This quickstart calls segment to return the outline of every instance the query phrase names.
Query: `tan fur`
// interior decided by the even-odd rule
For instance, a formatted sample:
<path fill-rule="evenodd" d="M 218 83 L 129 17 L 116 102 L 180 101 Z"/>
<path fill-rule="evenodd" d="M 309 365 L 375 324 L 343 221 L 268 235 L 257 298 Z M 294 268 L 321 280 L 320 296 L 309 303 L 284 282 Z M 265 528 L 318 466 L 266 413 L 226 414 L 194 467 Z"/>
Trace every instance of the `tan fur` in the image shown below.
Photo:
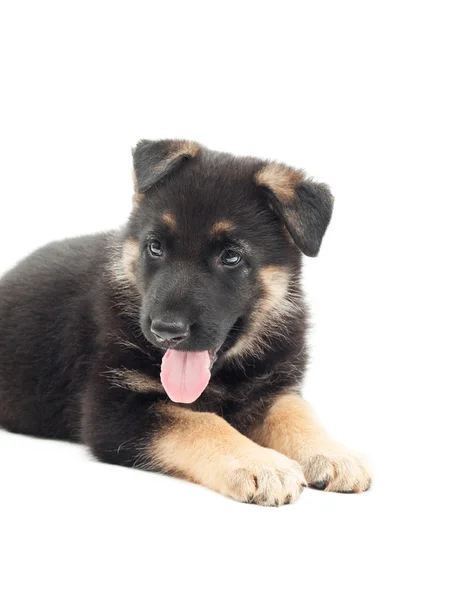
<path fill-rule="evenodd" d="M 261 426 L 252 431 L 250 436 L 252 440 L 263 446 L 274 449 L 299 462 L 303 468 L 308 484 L 327 482 L 326 491 L 355 492 L 360 492 L 365 490 L 370 486 L 371 478 L 363 459 L 348 450 L 332 439 L 322 427 L 309 404 L 298 395 L 293 393 L 287 393 L 277 398 Z"/>
<path fill-rule="evenodd" d="M 136 285 L 136 275 L 135 271 L 136 263 L 140 253 L 139 245 L 137 240 L 128 239 L 124 242 L 122 252 L 122 261 L 123 271 L 128 281 Z"/>
<path fill-rule="evenodd" d="M 175 158 L 182 156 L 187 156 L 196 157 L 200 151 L 201 147 L 198 143 L 191 141 L 179 140 L 175 140 L 172 144 L 170 151 L 171 152 L 170 157 Z"/>
<path fill-rule="evenodd" d="M 195 157 L 200 152 L 201 148 L 197 143 L 188 141 L 174 141 L 168 148 L 169 152 L 166 158 L 160 161 L 154 166 L 153 171 L 158 174 L 163 174 L 172 163 L 183 156 Z"/>
<path fill-rule="evenodd" d="M 282 201 L 287 203 L 294 200 L 297 186 L 304 180 L 304 175 L 302 171 L 293 169 L 280 163 L 270 163 L 264 167 L 257 173 L 255 177 L 257 184 L 267 187 Z"/>
<path fill-rule="evenodd" d="M 145 196 L 145 194 L 139 192 L 138 189 L 138 185 L 135 172 L 133 169 L 132 174 L 132 176 L 134 188 L 133 201 L 133 206 L 136 207 L 140 202 L 144 200 Z"/>
<path fill-rule="evenodd" d="M 175 216 L 172 212 L 166 211 L 162 216 L 162 221 L 173 231 L 175 231 L 176 227 L 176 220 Z"/>
<path fill-rule="evenodd" d="M 218 222 L 214 224 L 211 230 L 211 235 L 214 236 L 226 233 L 231 233 L 235 230 L 234 224 L 229 221 L 224 220 Z"/>
<path fill-rule="evenodd" d="M 167 405 L 162 408 L 171 421 L 171 425 L 166 432 L 160 432 L 151 443 L 147 452 L 149 465 L 207 487 L 239 501 L 256 503 L 266 505 L 277 505 L 291 502 L 297 499 L 305 482 L 301 469 L 297 463 L 274 451 L 260 447 L 244 436 L 215 414 L 198 412 L 175 406 Z"/>
<path fill-rule="evenodd" d="M 268 346 L 268 341 L 271 336 L 282 335 L 281 328 L 285 318 L 301 309 L 294 303 L 294 295 L 289 289 L 291 276 L 288 270 L 277 266 L 270 265 L 262 268 L 259 275 L 264 292 L 252 313 L 249 327 L 245 333 L 238 339 L 236 343 L 225 355 L 229 358 L 239 358 L 247 354 L 261 354 Z"/>
<path fill-rule="evenodd" d="M 121 369 L 113 369 L 106 372 L 106 376 L 112 385 L 140 393 L 164 393 L 164 389 L 159 380 L 138 371 L 123 368 Z"/>
<path fill-rule="evenodd" d="M 111 274 L 114 280 L 120 287 L 127 288 L 137 289 L 137 278 L 136 274 L 137 268 L 137 264 L 140 253 L 138 241 L 134 239 L 126 239 L 121 247 L 118 241 L 112 251 L 115 255 L 111 267 Z"/>

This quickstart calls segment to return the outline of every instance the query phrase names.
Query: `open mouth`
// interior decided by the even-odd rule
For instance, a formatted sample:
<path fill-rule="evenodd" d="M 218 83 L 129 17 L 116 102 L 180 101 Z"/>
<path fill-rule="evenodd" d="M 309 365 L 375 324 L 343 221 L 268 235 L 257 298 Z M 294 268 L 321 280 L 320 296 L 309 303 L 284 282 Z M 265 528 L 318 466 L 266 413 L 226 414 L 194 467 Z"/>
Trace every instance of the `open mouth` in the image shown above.
<path fill-rule="evenodd" d="M 201 395 L 208 385 L 211 378 L 212 369 L 218 359 L 219 352 L 223 352 L 235 342 L 239 328 L 237 321 L 223 343 L 219 344 L 215 349 L 195 352 L 184 351 L 173 348 L 168 348 L 163 357 L 161 365 L 161 382 L 168 396 L 173 402 L 187 404 L 195 402 Z"/>
<path fill-rule="evenodd" d="M 211 378 L 211 369 L 217 358 L 217 353 L 220 347 L 213 350 L 198 352 L 188 352 L 171 349 L 167 350 L 163 357 L 161 367 L 161 382 L 167 394 L 171 400 L 177 403 L 189 404 L 197 400 L 206 388 Z"/>

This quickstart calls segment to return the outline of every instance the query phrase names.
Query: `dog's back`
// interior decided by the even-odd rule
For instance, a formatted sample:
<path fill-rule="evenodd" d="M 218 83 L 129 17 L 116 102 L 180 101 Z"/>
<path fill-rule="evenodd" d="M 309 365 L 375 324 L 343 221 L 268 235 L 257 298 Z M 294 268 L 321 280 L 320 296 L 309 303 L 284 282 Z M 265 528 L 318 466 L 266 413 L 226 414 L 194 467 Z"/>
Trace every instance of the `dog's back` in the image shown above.
<path fill-rule="evenodd" d="M 52 243 L 36 251 L 6 274 L 0 281 L 0 425 L 12 431 L 56 438 L 79 439 L 79 409 L 75 400 L 84 382 L 88 366 L 92 360 L 95 329 L 90 308 L 98 283 L 107 241 L 107 233 Z"/>

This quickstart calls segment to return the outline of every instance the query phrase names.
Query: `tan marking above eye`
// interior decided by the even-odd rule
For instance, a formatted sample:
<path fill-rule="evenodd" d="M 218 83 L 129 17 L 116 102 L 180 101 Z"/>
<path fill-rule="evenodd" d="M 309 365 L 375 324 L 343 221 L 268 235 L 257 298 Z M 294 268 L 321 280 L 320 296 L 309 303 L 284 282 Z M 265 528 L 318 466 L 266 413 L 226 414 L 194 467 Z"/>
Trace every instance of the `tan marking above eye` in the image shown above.
<path fill-rule="evenodd" d="M 162 220 L 170 229 L 175 230 L 176 226 L 176 220 L 175 216 L 172 212 L 168 211 L 162 215 Z"/>
<path fill-rule="evenodd" d="M 233 232 L 235 228 L 233 223 L 227 220 L 222 220 L 217 222 L 212 226 L 211 231 L 211 235 L 216 236 L 214 235 L 219 235 L 225 233 L 231 233 Z"/>
<path fill-rule="evenodd" d="M 300 171 L 279 163 L 271 163 L 262 168 L 255 176 L 256 184 L 269 188 L 282 202 L 290 202 L 294 199 L 297 186 L 304 180 L 304 173 Z"/>

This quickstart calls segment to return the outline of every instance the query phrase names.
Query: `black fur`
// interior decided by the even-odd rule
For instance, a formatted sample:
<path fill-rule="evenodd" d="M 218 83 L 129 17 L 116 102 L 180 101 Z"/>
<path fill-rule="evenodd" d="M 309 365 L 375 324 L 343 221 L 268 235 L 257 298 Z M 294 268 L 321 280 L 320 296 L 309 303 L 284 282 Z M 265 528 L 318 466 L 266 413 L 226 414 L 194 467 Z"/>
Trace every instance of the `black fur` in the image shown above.
<path fill-rule="evenodd" d="M 298 184 L 294 201 L 284 206 L 273 190 L 257 185 L 254 175 L 268 163 L 256 159 L 235 157 L 176 141 L 141 142 L 135 148 L 136 199 L 130 219 L 122 230 L 53 243 L 29 256 L 0 280 L 0 425 L 13 432 L 85 442 L 99 459 L 117 464 L 138 466 L 142 447 L 161 429 L 170 425 L 157 408 L 170 400 L 161 392 L 138 393 L 115 384 L 114 370 L 134 370 L 159 380 L 163 347 L 158 346 L 150 327 L 154 318 L 181 319 L 190 324 L 190 336 L 180 344 L 180 350 L 213 350 L 220 346 L 209 387 L 189 409 L 216 412 L 244 434 L 262 418 L 276 392 L 300 385 L 306 360 L 305 337 L 305 313 L 300 289 L 301 251 L 315 256 L 331 215 L 332 199 L 327 187 L 306 180 Z M 267 320 L 252 349 L 239 356 L 228 354 L 250 332 L 266 290 L 260 275 L 266 267 L 276 267 L 289 274 L 288 297 L 294 303 L 286 318 Z M 222 266 L 219 259 L 225 247 L 243 254 L 243 262 L 235 268 Z M 138 245 L 138 259 L 124 266 L 121 249 Z M 165 252 L 160 259 L 149 256 L 148 243 L 159 240 Z M 213 228 L 219 222 L 231 224 L 234 230 L 212 234 Z M 172 228 L 166 214 L 173 215 L 176 224 Z"/>

